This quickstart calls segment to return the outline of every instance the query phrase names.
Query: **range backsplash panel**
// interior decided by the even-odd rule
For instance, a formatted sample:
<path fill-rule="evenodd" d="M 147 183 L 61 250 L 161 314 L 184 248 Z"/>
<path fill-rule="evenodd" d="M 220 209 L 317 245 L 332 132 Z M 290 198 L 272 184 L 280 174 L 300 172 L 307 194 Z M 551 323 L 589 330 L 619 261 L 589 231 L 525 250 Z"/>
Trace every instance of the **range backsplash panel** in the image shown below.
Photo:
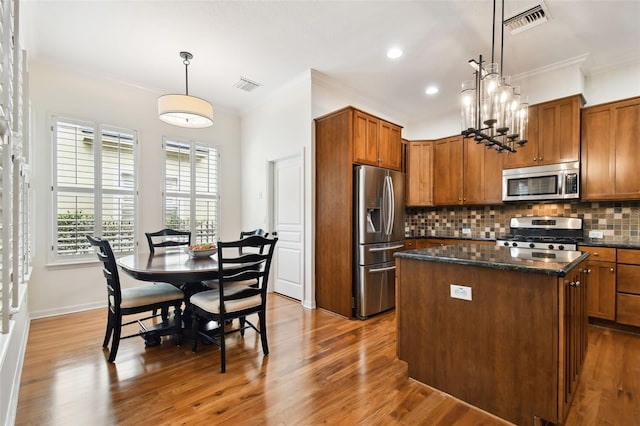
<path fill-rule="evenodd" d="M 510 217 L 533 216 L 561 216 L 582 218 L 586 238 L 590 230 L 602 231 L 605 237 L 611 240 L 640 237 L 640 200 L 631 202 L 600 202 L 509 204 L 497 206 L 462 206 L 431 208 L 407 208 L 405 216 L 405 237 L 452 237 L 493 239 L 509 232 L 509 221 Z M 463 229 L 469 229 L 471 233 L 463 233 Z"/>

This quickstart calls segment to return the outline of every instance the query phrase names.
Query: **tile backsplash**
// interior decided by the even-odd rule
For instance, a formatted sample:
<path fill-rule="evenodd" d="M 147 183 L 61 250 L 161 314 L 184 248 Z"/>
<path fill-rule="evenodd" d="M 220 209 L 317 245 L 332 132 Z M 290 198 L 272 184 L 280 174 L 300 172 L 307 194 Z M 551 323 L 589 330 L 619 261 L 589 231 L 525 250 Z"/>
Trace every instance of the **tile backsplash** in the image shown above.
<path fill-rule="evenodd" d="M 629 202 L 588 202 L 511 204 L 495 206 L 463 206 L 428 208 L 407 208 L 405 215 L 405 237 L 431 236 L 436 237 L 460 237 L 493 239 L 509 232 L 509 218 L 521 216 L 555 216 L 578 217 L 583 219 L 585 238 L 590 230 L 602 230 L 605 237 L 613 239 L 636 238 L 640 236 L 640 200 Z M 463 228 L 468 228 L 471 233 L 463 233 Z"/>

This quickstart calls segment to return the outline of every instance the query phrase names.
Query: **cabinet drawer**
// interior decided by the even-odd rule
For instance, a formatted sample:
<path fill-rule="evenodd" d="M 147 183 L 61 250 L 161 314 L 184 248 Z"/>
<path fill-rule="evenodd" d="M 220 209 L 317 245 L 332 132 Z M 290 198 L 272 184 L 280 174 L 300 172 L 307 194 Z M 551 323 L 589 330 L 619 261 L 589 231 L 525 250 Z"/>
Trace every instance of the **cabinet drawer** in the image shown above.
<path fill-rule="evenodd" d="M 599 247 L 589 246 L 579 246 L 578 250 L 582 251 L 586 251 L 590 253 L 588 260 L 593 261 L 599 261 L 616 262 L 616 249 L 614 248 Z"/>
<path fill-rule="evenodd" d="M 616 316 L 617 322 L 635 326 L 640 326 L 640 296 L 618 293 L 617 298 L 617 314 Z"/>
<path fill-rule="evenodd" d="M 640 266 L 623 264 L 618 264 L 617 277 L 617 291 L 621 292 L 639 294 L 640 296 Z"/>
<path fill-rule="evenodd" d="M 618 249 L 618 263 L 622 263 L 640 265 L 640 250 L 628 249 Z"/>

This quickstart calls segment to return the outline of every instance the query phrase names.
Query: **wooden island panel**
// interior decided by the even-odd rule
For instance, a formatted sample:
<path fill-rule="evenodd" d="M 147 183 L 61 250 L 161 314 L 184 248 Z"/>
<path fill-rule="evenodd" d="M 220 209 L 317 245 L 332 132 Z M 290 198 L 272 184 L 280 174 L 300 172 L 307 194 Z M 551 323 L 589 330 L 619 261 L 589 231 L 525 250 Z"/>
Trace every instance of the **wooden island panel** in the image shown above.
<path fill-rule="evenodd" d="M 517 424 L 533 424 L 534 415 L 550 420 L 558 418 L 558 301 L 557 278 L 552 276 L 443 263 L 418 261 L 402 259 L 399 295 L 402 302 L 397 311 L 399 326 L 404 327 L 399 333 L 399 353 L 408 364 L 409 376 Z M 469 286 L 472 290 L 472 301 L 450 298 L 450 284 Z"/>
<path fill-rule="evenodd" d="M 526 271 L 491 268 L 476 265 L 422 260 L 403 257 L 397 259 L 397 285 L 398 357 L 407 363 L 410 377 L 442 391 L 518 425 L 542 424 L 543 420 L 560 423 L 565 419 L 576 389 L 586 350 L 586 277 L 582 263 L 576 266 L 564 276 Z M 471 301 L 451 297 L 451 284 L 471 288 Z"/>

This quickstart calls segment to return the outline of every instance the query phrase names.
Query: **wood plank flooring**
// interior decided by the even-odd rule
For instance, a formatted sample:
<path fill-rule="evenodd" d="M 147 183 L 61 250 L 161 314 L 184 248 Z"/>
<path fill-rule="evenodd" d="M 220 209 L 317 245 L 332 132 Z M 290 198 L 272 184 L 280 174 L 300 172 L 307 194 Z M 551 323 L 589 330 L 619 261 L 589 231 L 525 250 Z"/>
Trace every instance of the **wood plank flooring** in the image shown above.
<path fill-rule="evenodd" d="M 243 340 L 238 334 L 227 339 L 227 374 L 219 373 L 219 351 L 217 347 L 200 345 L 197 353 L 193 354 L 188 343 L 177 348 L 169 337 L 160 346 L 145 348 L 142 339 L 129 339 L 122 342 L 115 364 L 109 364 L 101 347 L 107 311 L 97 310 L 32 321 L 24 364 L 16 421 L 16 425 L 173 425 L 177 424 L 304 425 L 330 424 L 335 425 L 503 425 L 507 423 L 408 378 L 406 365 L 395 357 L 395 311 L 381 314 L 364 321 L 344 319 L 320 310 L 305 310 L 298 303 L 277 295 L 270 295 L 268 321 L 270 356 L 263 357 L 259 339 L 253 331 L 247 331 Z M 582 381 L 566 425 L 640 425 L 640 337 L 590 326 L 589 333 L 590 344 Z"/>

